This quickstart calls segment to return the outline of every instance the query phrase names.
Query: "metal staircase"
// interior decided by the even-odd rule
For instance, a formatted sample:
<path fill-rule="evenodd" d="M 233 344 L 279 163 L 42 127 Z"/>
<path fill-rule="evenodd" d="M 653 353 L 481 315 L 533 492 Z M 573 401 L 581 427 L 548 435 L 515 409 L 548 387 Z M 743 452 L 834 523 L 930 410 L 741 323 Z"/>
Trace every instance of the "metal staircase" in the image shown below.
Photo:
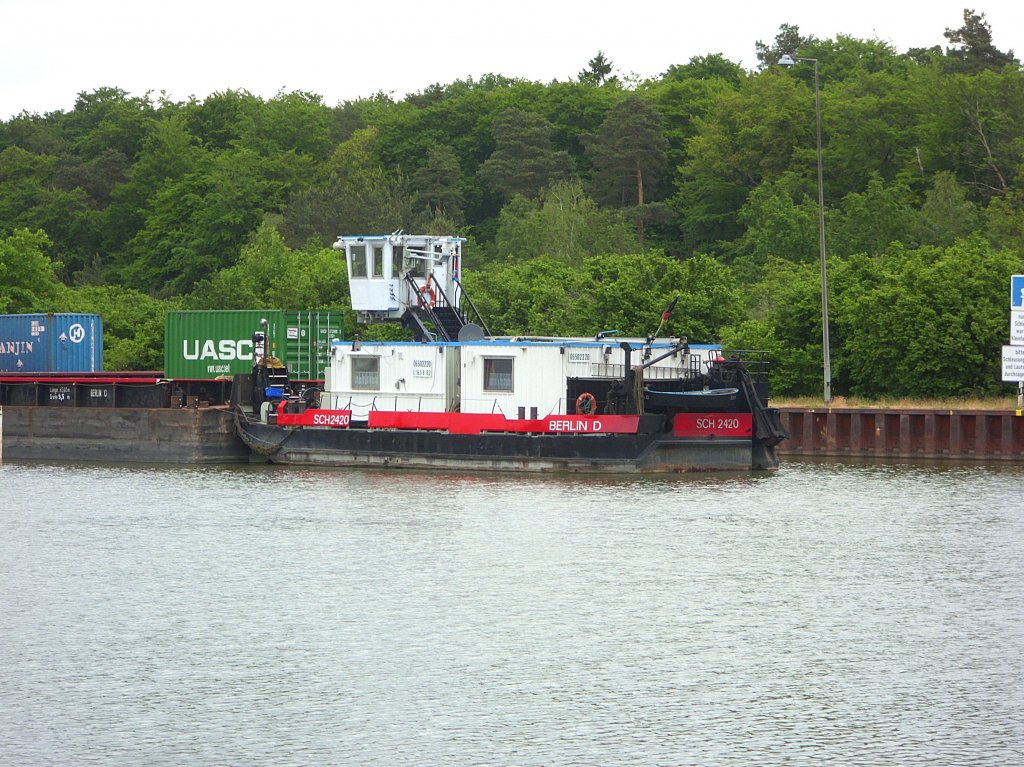
<path fill-rule="evenodd" d="M 406 311 L 402 318 L 402 325 L 412 331 L 417 340 L 435 340 L 454 341 L 459 340 L 460 331 L 469 324 L 467 313 L 459 307 L 460 302 L 468 305 L 472 310 L 484 335 L 490 334 L 460 281 L 455 283 L 456 294 L 455 300 L 447 294 L 433 276 L 428 278 L 426 286 L 418 287 L 410 275 L 406 275 L 406 279 L 417 298 L 417 305 Z M 433 332 L 428 328 L 428 323 L 433 326 Z"/>

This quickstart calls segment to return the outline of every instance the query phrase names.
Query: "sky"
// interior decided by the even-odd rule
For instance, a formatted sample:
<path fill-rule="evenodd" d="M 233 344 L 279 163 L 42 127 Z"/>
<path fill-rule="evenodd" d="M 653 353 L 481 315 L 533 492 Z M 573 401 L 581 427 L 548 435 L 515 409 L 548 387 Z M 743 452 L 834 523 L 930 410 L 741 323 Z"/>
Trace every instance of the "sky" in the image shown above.
<path fill-rule="evenodd" d="M 861 0 L 853 2 L 731 2 L 564 0 L 333 0 L 176 0 L 169 2 L 141 0 L 0 0 L 0 121 L 25 111 L 36 114 L 73 109 L 77 94 L 115 86 L 133 95 L 182 101 L 228 90 L 245 90 L 264 98 L 296 90 L 319 94 L 329 106 L 382 92 L 398 99 L 433 85 L 492 73 L 546 83 L 574 79 L 600 49 L 620 76 L 654 77 L 694 57 L 718 53 L 750 70 L 756 69 L 755 42 L 772 43 L 782 23 L 798 26 L 802 35 L 828 39 L 841 35 L 886 41 L 901 53 L 913 47 L 947 46 L 944 30 L 962 26 L 966 0 Z M 970 7 L 987 17 L 996 47 L 1024 58 L 1024 3 L 1019 0 L 971 0 Z"/>

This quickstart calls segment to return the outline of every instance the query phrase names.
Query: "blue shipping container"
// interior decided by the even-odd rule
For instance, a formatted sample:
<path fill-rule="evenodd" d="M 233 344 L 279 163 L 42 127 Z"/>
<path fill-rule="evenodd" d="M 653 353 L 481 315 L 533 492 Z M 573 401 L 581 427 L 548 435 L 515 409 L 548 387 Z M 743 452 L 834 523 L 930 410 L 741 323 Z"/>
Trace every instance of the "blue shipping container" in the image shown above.
<path fill-rule="evenodd" d="M 97 372 L 103 370 L 103 334 L 101 317 L 94 314 L 38 314 L 0 315 L 0 372 L 29 372 L 52 373 Z"/>

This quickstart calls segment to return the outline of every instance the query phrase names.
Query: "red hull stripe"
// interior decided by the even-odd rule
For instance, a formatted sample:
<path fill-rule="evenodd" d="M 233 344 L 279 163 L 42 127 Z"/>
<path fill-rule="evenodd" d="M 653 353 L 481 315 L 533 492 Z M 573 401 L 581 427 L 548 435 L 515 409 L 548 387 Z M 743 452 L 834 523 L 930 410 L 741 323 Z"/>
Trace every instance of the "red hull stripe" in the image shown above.
<path fill-rule="evenodd" d="M 673 435 L 679 437 L 741 437 L 750 438 L 752 434 L 752 415 L 748 413 L 681 413 L 674 416 L 673 429 Z"/>
<path fill-rule="evenodd" d="M 137 385 L 150 385 L 168 381 L 167 379 L 157 378 L 115 377 L 103 377 L 95 376 L 86 378 L 75 376 L 55 376 L 41 373 L 38 377 L 33 377 L 26 374 L 20 374 L 16 376 L 0 376 L 0 383 L 41 384 L 80 384 L 84 386 L 89 386 L 102 384 Z"/>
<path fill-rule="evenodd" d="M 640 417 L 615 415 L 593 416 L 558 415 L 539 419 L 507 419 L 501 414 L 393 412 L 370 411 L 368 425 L 373 428 L 418 429 L 447 430 L 451 433 L 474 434 L 490 431 L 532 433 L 636 433 Z"/>
<path fill-rule="evenodd" d="M 367 427 L 375 429 L 432 430 L 460 434 L 478 434 L 484 432 L 553 433 L 637 433 L 639 415 L 614 415 L 592 416 L 559 415 L 538 419 L 507 419 L 501 414 L 426 412 L 370 411 Z M 278 412 L 278 425 L 293 426 L 323 426 L 343 428 L 351 424 L 351 410 L 308 410 L 300 414 Z"/>

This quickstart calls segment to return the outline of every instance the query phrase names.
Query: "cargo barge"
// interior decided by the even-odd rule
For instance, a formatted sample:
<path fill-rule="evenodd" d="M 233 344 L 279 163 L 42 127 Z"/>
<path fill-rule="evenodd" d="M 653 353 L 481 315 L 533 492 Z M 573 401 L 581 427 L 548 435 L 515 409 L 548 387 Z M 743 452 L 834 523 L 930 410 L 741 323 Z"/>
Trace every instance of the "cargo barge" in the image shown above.
<path fill-rule="evenodd" d="M 253 370 L 253 329 L 263 327 L 272 351 L 283 356 L 299 378 L 292 385 L 307 387 L 322 377 L 331 342 L 343 337 L 342 314 L 330 311 L 285 311 L 262 309 L 169 312 L 165 319 L 164 371 L 103 372 L 103 325 L 98 315 L 42 314 L 0 316 L 0 407 L 7 407 L 0 438 L 7 459 L 152 463 L 247 463 L 250 453 L 238 437 L 229 407 L 232 373 Z"/>
<path fill-rule="evenodd" d="M 286 364 L 260 353 L 250 377 L 236 375 L 237 431 L 256 459 L 286 464 L 464 470 L 657 473 L 719 470 L 770 471 L 779 467 L 774 447 L 786 436 L 774 409 L 767 407 L 767 369 L 762 365 L 756 381 L 747 356 L 725 356 L 717 345 L 690 344 L 686 338 L 618 338 L 614 331 L 599 332 L 592 338 L 491 337 L 461 282 L 462 238 L 398 235 L 340 237 L 335 247 L 345 255 L 353 307 L 363 321 L 399 321 L 415 335 L 413 342 L 333 342 L 324 386 L 293 392 Z M 663 326 L 675 305 L 672 301 L 661 317 Z"/>
<path fill-rule="evenodd" d="M 14 460 L 175 464 L 213 464 L 249 462 L 249 452 L 235 434 L 234 418 L 228 404 L 231 388 L 231 380 L 167 380 L 160 371 L 108 373 L 29 373 L 0 375 L 0 407 L 4 408 L 0 438 L 4 458 Z"/>

